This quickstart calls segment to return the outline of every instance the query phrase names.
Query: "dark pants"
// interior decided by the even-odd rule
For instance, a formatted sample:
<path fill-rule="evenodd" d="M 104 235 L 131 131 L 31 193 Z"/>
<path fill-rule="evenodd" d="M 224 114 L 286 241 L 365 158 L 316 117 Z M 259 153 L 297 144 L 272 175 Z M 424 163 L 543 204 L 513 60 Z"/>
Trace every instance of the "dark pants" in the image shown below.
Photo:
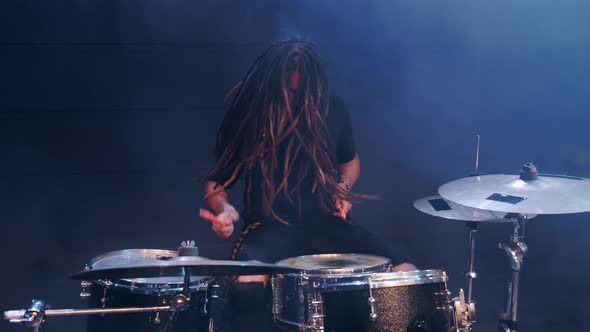
<path fill-rule="evenodd" d="M 390 258 L 393 265 L 401 263 L 396 254 L 390 246 L 362 227 L 348 223 L 336 217 L 330 217 L 314 223 L 310 222 L 302 225 L 285 225 L 279 222 L 266 223 L 248 232 L 243 241 L 236 257 L 237 260 L 254 260 L 270 263 L 274 263 L 283 259 L 304 255 L 334 253 L 349 253 L 370 254 Z M 231 332 L 241 332 L 258 331 L 263 332 L 274 331 L 271 311 L 272 295 L 269 284 L 266 288 L 259 282 L 237 283 L 228 289 L 228 321 Z"/>
<path fill-rule="evenodd" d="M 300 225 L 286 225 L 279 222 L 264 223 L 260 227 L 249 232 L 242 243 L 236 259 L 241 260 L 255 260 L 270 263 L 274 263 L 280 260 L 303 255 L 337 253 L 346 253 L 369 254 L 390 258 L 394 265 L 401 263 L 399 257 L 394 251 L 391 246 L 360 226 L 347 223 L 339 218 L 330 216 L 321 220 Z"/>

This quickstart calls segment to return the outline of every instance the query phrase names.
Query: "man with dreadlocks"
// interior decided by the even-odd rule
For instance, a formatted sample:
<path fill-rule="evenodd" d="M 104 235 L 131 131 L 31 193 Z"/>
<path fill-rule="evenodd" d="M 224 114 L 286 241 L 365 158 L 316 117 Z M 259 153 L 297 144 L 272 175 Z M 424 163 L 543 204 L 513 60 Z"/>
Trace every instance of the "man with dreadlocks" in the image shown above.
<path fill-rule="evenodd" d="M 244 230 L 233 251 L 232 259 L 253 260 L 272 263 L 282 259 L 308 254 L 331 253 L 364 253 L 390 257 L 395 264 L 401 263 L 386 245 L 360 226 L 352 224 L 348 216 L 352 201 L 362 197 L 349 192 L 360 175 L 360 162 L 355 148 L 350 117 L 342 101 L 329 95 L 327 75 L 323 64 L 311 44 L 300 40 L 290 40 L 272 45 L 256 60 L 240 83 L 229 92 L 228 108 L 218 133 L 216 150 L 217 160 L 207 176 L 205 198 L 214 213 L 204 209 L 199 210 L 201 217 L 211 222 L 214 232 L 226 239 L 234 232 L 234 224 L 240 219 L 240 215 L 228 200 L 227 190 L 240 178 L 245 178 L 244 209 Z M 396 266 L 397 270 L 415 268 L 410 263 Z M 239 281 L 253 281 L 252 277 L 241 277 Z M 250 292 L 249 299 L 257 298 Z M 249 309 L 255 307 L 248 301 Z M 254 318 L 259 325 L 261 320 Z"/>

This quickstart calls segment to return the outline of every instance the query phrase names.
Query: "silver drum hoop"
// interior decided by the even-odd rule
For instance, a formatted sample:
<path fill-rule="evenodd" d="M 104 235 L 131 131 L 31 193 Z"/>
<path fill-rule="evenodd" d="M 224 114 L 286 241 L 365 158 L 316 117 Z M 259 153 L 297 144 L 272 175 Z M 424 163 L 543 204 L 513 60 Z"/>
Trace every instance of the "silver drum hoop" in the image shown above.
<path fill-rule="evenodd" d="M 160 294 L 175 293 L 183 290 L 184 281 L 182 277 L 157 277 L 155 278 L 138 278 L 106 280 L 94 280 L 95 283 L 108 289 L 122 289 L 132 293 L 148 295 L 153 294 Z M 89 264 L 90 268 L 106 268 L 124 266 L 127 264 L 140 264 L 143 262 L 151 262 L 157 260 L 173 258 L 178 256 L 177 251 L 157 249 L 126 249 L 110 252 L 93 258 Z M 190 289 L 193 291 L 200 291 L 208 289 L 209 277 L 199 276 L 191 276 Z"/>
<path fill-rule="evenodd" d="M 405 286 L 427 284 L 447 282 L 448 277 L 444 271 L 431 269 L 433 270 L 421 270 L 394 272 L 372 273 L 355 274 L 344 276 L 322 276 L 316 279 L 314 275 L 308 278 L 313 279 L 322 291 L 358 290 L 359 289 L 374 289 Z"/>
<path fill-rule="evenodd" d="M 275 264 L 289 266 L 305 270 L 305 274 L 309 276 L 314 276 L 318 277 L 330 275 L 345 275 L 375 272 L 385 272 L 389 271 L 391 267 L 391 263 L 389 259 L 384 257 L 372 255 L 360 254 L 318 254 L 314 255 L 308 255 L 295 257 L 286 259 L 277 262 Z M 300 275 L 298 273 L 291 275 Z"/>

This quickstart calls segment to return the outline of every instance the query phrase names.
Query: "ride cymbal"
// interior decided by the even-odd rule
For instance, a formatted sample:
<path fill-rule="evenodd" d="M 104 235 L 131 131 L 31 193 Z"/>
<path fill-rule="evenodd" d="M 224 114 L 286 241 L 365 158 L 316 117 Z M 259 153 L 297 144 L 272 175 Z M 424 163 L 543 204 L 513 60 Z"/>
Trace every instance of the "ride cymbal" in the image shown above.
<path fill-rule="evenodd" d="M 590 180 L 584 178 L 556 175 L 535 175 L 530 179 L 523 179 L 523 176 L 515 175 L 498 174 L 492 175 L 474 176 L 453 181 L 443 185 L 439 189 L 439 194 L 446 200 L 465 206 L 483 210 L 522 214 L 565 214 L 586 212 L 590 211 Z"/>

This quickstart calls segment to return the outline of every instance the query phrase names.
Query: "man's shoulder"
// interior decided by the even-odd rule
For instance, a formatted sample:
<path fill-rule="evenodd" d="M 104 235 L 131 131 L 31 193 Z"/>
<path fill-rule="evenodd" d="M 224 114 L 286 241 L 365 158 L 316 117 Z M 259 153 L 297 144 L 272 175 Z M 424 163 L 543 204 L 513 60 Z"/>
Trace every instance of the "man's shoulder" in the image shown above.
<path fill-rule="evenodd" d="M 330 95 L 329 98 L 329 102 L 330 112 L 331 110 L 342 111 L 346 111 L 347 107 L 345 102 L 341 97 L 334 95 Z"/>
<path fill-rule="evenodd" d="M 349 117 L 349 113 L 347 105 L 341 97 L 332 95 L 329 98 L 329 105 L 328 118 L 331 118 L 331 120 L 342 121 L 339 119 L 345 119 Z"/>

